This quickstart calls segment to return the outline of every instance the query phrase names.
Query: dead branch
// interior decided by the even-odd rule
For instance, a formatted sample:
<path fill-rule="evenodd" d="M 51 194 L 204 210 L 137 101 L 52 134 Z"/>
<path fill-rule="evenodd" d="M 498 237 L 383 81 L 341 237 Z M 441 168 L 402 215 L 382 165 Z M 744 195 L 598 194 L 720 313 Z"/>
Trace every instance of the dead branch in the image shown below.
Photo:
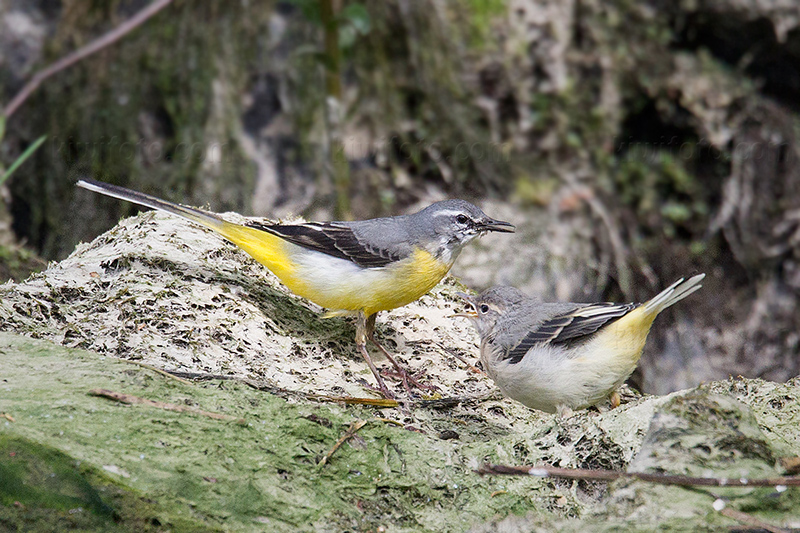
<path fill-rule="evenodd" d="M 206 411 L 186 406 L 152 400 L 128 394 L 116 392 L 105 389 L 93 389 L 88 392 L 89 395 L 107 398 L 119 402 L 132 405 L 137 404 L 182 413 L 188 413 L 195 414 L 218 420 L 235 421 L 238 423 L 245 423 L 244 419 L 228 415 Z"/>
<path fill-rule="evenodd" d="M 726 507 L 719 511 L 722 515 L 749 526 L 773 533 L 788 533 L 787 529 L 777 527 L 762 521 L 747 513 Z"/>
<path fill-rule="evenodd" d="M 367 424 L 368 420 L 360 420 L 353 423 L 347 431 L 334 445 L 331 449 L 322 459 L 318 464 L 319 468 L 323 466 L 328 462 L 331 457 L 342 444 L 354 436 L 363 426 Z"/>
<path fill-rule="evenodd" d="M 3 116 L 10 117 L 41 84 L 44 80 L 69 67 L 81 60 L 113 44 L 170 4 L 173 0 L 154 0 L 153 2 L 122 24 L 100 37 L 81 47 L 42 70 L 36 73 L 23 87 L 3 110 Z"/>
<path fill-rule="evenodd" d="M 487 375 L 483 371 L 471 364 L 457 352 L 454 348 L 448 347 L 441 343 L 437 342 L 435 344 L 442 350 L 452 356 L 459 360 L 468 370 L 476 374 L 481 375 Z"/>
<path fill-rule="evenodd" d="M 788 476 L 773 478 L 750 479 L 746 478 L 717 478 L 695 477 L 680 475 L 584 469 L 562 468 L 547 466 L 517 466 L 487 464 L 475 471 L 482 475 L 513 475 L 601 481 L 612 481 L 618 479 L 635 479 L 665 485 L 694 486 L 739 487 L 757 487 L 800 486 L 800 476 Z"/>
<path fill-rule="evenodd" d="M 341 403 L 359 405 L 365 405 L 384 408 L 398 407 L 401 404 L 396 400 L 386 399 L 350 397 L 330 396 L 310 393 L 306 395 L 307 399 L 324 402 Z"/>
<path fill-rule="evenodd" d="M 185 384 L 189 385 L 193 385 L 193 382 L 178 376 L 171 372 L 159 369 L 153 366 L 139 361 L 123 359 L 118 359 L 121 361 L 126 363 L 133 364 L 152 371 L 179 382 Z"/>

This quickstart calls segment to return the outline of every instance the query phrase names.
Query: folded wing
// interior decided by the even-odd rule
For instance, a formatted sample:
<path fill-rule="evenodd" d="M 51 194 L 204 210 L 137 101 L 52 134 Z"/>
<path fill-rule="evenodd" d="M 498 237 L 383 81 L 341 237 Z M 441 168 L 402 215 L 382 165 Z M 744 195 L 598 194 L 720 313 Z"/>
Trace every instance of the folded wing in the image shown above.
<path fill-rule="evenodd" d="M 571 311 L 556 316 L 546 320 L 529 332 L 520 343 L 510 349 L 503 359 L 512 364 L 519 363 L 530 349 L 535 346 L 564 344 L 579 341 L 613 322 L 636 308 L 638 304 L 632 304 L 597 303 L 578 307 Z"/>
<path fill-rule="evenodd" d="M 251 221 L 246 225 L 271 233 L 299 246 L 324 253 L 337 258 L 348 260 L 363 268 L 381 267 L 402 259 L 399 255 L 363 242 L 358 238 L 350 227 L 337 223 L 272 224 L 265 224 Z"/>

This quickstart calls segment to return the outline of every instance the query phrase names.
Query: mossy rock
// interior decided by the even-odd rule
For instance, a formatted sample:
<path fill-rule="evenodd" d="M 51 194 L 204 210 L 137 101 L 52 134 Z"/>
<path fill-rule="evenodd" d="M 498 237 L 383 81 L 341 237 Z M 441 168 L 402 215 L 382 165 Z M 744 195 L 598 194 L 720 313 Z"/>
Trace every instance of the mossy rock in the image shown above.
<path fill-rule="evenodd" d="M 209 232 L 160 214 L 145 214 L 128 220 L 26 282 L 0 285 L 0 343 L 3 446 L 26 448 L 21 456 L 0 455 L 0 467 L 18 481 L 2 486 L 5 525 L 27 524 L 28 517 L 39 517 L 42 531 L 77 523 L 83 529 L 258 530 L 344 531 L 386 528 L 390 531 L 541 530 L 547 531 L 688 529 L 725 530 L 736 522 L 710 507 L 721 494 L 728 505 L 785 528 L 798 523 L 798 490 L 725 489 L 725 494 L 625 481 L 608 484 L 525 477 L 481 477 L 474 471 L 485 462 L 613 469 L 649 469 L 698 475 L 757 476 L 780 473 L 776 461 L 800 450 L 800 388 L 796 379 L 785 384 L 753 380 L 728 380 L 663 397 L 638 398 L 615 410 L 581 411 L 563 421 L 501 398 L 487 378 L 470 370 L 455 354 L 474 360 L 477 339 L 469 326 L 450 316 L 457 307 L 455 292 L 464 288 L 451 278 L 418 302 L 379 318 L 379 334 L 412 370 L 426 370 L 425 379 L 441 388 L 438 397 L 410 400 L 397 409 L 330 403 L 320 396 L 369 396 L 371 375 L 352 347 L 353 326 L 345 319 L 322 320 L 318 308 L 290 294 L 260 265 Z M 225 419 L 140 405 L 123 405 L 88 393 L 95 388 L 226 415 Z M 195 381 L 186 384 L 140 365 L 197 374 Z M 63 488 L 42 482 L 51 473 L 61 476 Z M 79 518 L 68 513 L 77 506 L 85 510 Z M 331 452 L 352 427 L 352 436 Z"/>

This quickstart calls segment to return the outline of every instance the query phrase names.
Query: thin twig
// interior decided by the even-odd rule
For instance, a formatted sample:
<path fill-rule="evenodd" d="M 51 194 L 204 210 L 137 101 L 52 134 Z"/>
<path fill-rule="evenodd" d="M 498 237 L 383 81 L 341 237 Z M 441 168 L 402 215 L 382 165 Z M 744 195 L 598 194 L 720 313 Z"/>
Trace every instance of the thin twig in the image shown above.
<path fill-rule="evenodd" d="M 367 398 L 340 396 L 334 396 L 290 390 L 259 381 L 244 379 L 233 376 L 224 378 L 242 382 L 256 390 L 273 394 L 282 397 L 290 397 L 322 402 L 353 404 L 358 405 L 367 405 L 382 408 L 400 407 L 401 403 L 396 400 L 375 398 Z M 443 410 L 453 408 L 461 403 L 479 401 L 483 398 L 469 397 L 453 397 L 430 400 L 412 400 L 404 401 L 403 404 L 422 408 Z"/>
<path fill-rule="evenodd" d="M 401 422 L 394 420 L 386 418 L 376 418 L 372 420 L 374 421 L 378 421 L 394 425 L 401 427 L 405 427 L 405 425 Z"/>
<path fill-rule="evenodd" d="M 194 384 L 190 381 L 182 378 L 168 371 L 162 370 L 148 364 L 133 360 L 121 359 L 119 360 L 126 363 L 133 364 L 152 371 L 162 375 L 169 378 L 188 385 L 192 385 Z"/>
<path fill-rule="evenodd" d="M 375 398 L 345 397 L 314 394 L 306 394 L 306 398 L 326 402 L 342 403 L 360 405 L 367 405 L 375 407 L 381 407 L 388 408 L 397 407 L 401 404 L 396 400 L 391 399 Z"/>
<path fill-rule="evenodd" d="M 169 403 L 152 400 L 128 394 L 116 392 L 105 389 L 92 389 L 87 393 L 93 396 L 102 397 L 127 404 L 137 404 L 182 413 L 188 413 L 195 414 L 218 420 L 235 421 L 238 423 L 245 423 L 244 419 L 228 415 L 206 411 L 195 408 Z"/>
<path fill-rule="evenodd" d="M 236 380 L 237 378 L 231 375 L 216 374 L 210 373 L 194 372 L 171 370 L 166 370 L 164 371 L 175 377 L 191 381 L 222 380 Z"/>
<path fill-rule="evenodd" d="M 334 445 L 331 449 L 322 459 L 317 465 L 321 467 L 325 465 L 336 451 L 345 442 L 354 436 L 358 430 L 360 430 L 363 426 L 367 424 L 368 420 L 360 420 L 353 423 L 347 431 Z"/>
<path fill-rule="evenodd" d="M 170 4 L 173 0 L 154 0 L 153 2 L 123 23 L 107 33 L 76 50 L 35 74 L 15 96 L 2 112 L 5 117 L 10 117 L 39 86 L 43 81 L 57 73 L 73 65 L 79 61 L 111 45 L 136 28 Z"/>
<path fill-rule="evenodd" d="M 720 514 L 744 524 L 767 531 L 771 533 L 787 533 L 790 531 L 783 528 L 777 527 L 762 521 L 755 517 L 747 513 L 726 507 L 719 511 Z"/>
<path fill-rule="evenodd" d="M 450 355 L 456 358 L 466 366 L 468 370 L 474 373 L 481 375 L 487 375 L 483 371 L 469 363 L 468 361 L 459 354 L 457 352 L 454 348 L 448 347 L 442 344 L 437 342 L 438 347 Z"/>
<path fill-rule="evenodd" d="M 624 294 L 630 294 L 632 286 L 631 277 L 627 267 L 629 253 L 624 241 L 623 236 L 611 214 L 602 202 L 596 198 L 592 190 L 581 184 L 571 173 L 567 172 L 561 174 L 568 187 L 584 201 L 605 227 L 608 235 L 617 272 L 618 282 Z"/>
<path fill-rule="evenodd" d="M 281 396 L 288 396 L 310 400 L 324 402 L 352 404 L 367 405 L 375 407 L 388 408 L 397 407 L 401 404 L 396 400 L 377 398 L 365 398 L 341 396 L 335 396 L 313 393 L 307 393 L 299 391 L 294 391 L 276 386 L 268 383 L 247 379 L 232 377 L 233 380 L 240 381 L 257 390 Z"/>
<path fill-rule="evenodd" d="M 562 468 L 547 466 L 514 466 L 486 464 L 475 472 L 484 475 L 527 475 L 531 476 L 603 481 L 610 481 L 623 478 L 640 480 L 665 485 L 694 486 L 743 487 L 794 486 L 800 486 L 800 476 L 788 476 L 773 478 L 748 479 L 744 478 L 718 478 L 694 477 L 679 475 L 601 470 Z"/>

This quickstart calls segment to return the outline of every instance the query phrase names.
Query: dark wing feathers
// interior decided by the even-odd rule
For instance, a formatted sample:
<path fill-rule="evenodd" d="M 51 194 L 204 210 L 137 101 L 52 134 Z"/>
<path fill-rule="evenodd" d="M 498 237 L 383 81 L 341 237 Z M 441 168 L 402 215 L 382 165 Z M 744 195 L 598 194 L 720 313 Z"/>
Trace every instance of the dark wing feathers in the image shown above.
<path fill-rule="evenodd" d="M 401 259 L 399 255 L 367 245 L 361 242 L 350 227 L 328 223 L 280 224 L 264 224 L 257 222 L 251 221 L 246 224 L 250 227 L 271 233 L 297 245 L 324 253 L 337 258 L 348 260 L 363 268 L 381 267 Z"/>
<path fill-rule="evenodd" d="M 637 304 L 596 303 L 580 307 L 568 313 L 556 316 L 545 321 L 527 334 L 520 343 L 510 349 L 504 358 L 512 364 L 519 363 L 531 348 L 538 345 L 555 345 L 578 341 L 625 315 L 635 308 Z"/>

